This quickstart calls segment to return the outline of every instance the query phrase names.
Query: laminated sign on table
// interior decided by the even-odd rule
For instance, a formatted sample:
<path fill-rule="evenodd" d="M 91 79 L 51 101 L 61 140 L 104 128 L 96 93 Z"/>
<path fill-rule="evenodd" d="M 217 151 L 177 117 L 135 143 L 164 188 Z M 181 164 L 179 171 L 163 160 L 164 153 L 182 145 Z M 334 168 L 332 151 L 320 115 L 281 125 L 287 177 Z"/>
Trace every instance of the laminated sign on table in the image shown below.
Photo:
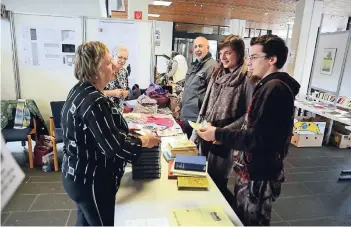
<path fill-rule="evenodd" d="M 0 157 L 1 161 L 1 212 L 12 197 L 17 189 L 19 187 L 25 176 L 25 175 L 9 151 L 7 150 L 5 142 L 2 135 L 1 133 L 1 153 Z"/>

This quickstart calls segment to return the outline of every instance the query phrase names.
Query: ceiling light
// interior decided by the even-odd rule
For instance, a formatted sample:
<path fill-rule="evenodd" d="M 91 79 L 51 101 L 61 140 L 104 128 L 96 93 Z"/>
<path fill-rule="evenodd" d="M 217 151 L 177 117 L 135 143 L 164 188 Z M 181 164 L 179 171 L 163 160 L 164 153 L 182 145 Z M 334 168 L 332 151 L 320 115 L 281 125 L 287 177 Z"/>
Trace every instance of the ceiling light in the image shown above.
<path fill-rule="evenodd" d="M 263 14 L 267 16 L 268 14 L 268 13 L 267 11 L 266 13 Z"/>
<path fill-rule="evenodd" d="M 287 22 L 288 25 L 293 25 L 295 23 L 293 22 Z"/>
<path fill-rule="evenodd" d="M 153 3 L 153 5 L 164 6 L 169 6 L 173 3 L 169 1 L 153 1 L 152 5 Z"/>
<path fill-rule="evenodd" d="M 149 17 L 160 17 L 160 14 L 148 14 Z"/>

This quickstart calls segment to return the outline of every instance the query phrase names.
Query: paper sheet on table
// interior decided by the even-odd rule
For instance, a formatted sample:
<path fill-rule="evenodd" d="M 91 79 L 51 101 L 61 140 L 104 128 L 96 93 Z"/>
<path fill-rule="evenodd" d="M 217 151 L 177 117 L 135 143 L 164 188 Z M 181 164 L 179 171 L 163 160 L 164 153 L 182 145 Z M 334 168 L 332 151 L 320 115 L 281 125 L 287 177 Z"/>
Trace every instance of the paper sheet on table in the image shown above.
<path fill-rule="evenodd" d="M 235 226 L 232 222 L 221 207 L 217 205 L 208 206 L 189 208 L 183 208 L 172 210 L 170 213 L 170 224 L 177 226 Z"/>
<path fill-rule="evenodd" d="M 2 134 L 0 134 L 1 140 L 1 175 L 1 212 L 5 206 L 12 197 L 16 190 L 24 179 L 25 175 L 13 157 L 11 153 L 7 150 L 5 142 L 3 138 Z"/>
<path fill-rule="evenodd" d="M 125 222 L 125 226 L 131 226 L 135 227 L 142 226 L 169 226 L 167 218 L 156 218 L 152 219 L 142 219 L 126 220 Z"/>

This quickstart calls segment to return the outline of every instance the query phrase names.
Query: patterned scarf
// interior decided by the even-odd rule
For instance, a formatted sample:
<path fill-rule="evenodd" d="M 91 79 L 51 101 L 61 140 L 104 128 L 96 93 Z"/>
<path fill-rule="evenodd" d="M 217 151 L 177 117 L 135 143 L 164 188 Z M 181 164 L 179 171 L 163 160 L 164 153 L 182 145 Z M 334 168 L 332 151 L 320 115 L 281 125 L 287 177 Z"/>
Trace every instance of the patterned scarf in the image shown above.
<path fill-rule="evenodd" d="M 200 111 L 200 116 L 210 122 L 217 127 L 223 127 L 231 123 L 242 115 L 238 116 L 239 112 L 245 113 L 245 104 L 240 102 L 246 99 L 243 98 L 245 97 L 241 97 L 243 93 L 242 91 L 244 82 L 246 76 L 246 72 L 243 72 L 242 66 L 240 65 L 232 72 L 228 72 L 222 67 L 217 68 L 217 69 L 212 76 L 204 100 L 204 102 Z M 244 108 L 244 109 L 239 111 L 239 108 Z"/>
<path fill-rule="evenodd" d="M 29 127 L 30 123 L 30 113 L 27 107 L 26 106 L 26 101 L 24 100 L 18 100 L 17 106 L 16 108 L 16 112 L 14 124 L 14 129 L 21 129 Z"/>

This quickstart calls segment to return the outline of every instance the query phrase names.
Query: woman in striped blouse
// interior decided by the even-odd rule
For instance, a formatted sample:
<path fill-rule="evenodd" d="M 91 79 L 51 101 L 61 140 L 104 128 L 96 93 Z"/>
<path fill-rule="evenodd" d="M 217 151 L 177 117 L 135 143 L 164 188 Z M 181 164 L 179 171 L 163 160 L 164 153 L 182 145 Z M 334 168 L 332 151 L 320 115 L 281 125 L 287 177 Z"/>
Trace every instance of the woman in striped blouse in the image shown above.
<path fill-rule="evenodd" d="M 115 196 L 124 172 L 125 162 L 133 162 L 138 159 L 141 147 L 153 147 L 159 144 L 159 139 L 151 135 L 136 137 L 128 135 L 128 126 L 115 105 L 104 95 L 103 90 L 108 83 L 112 80 L 115 74 L 115 67 L 112 61 L 112 57 L 105 45 L 99 42 L 87 42 L 79 46 L 76 53 L 75 68 L 75 76 L 79 81 L 69 93 L 61 114 L 61 121 L 64 139 L 64 152 L 62 168 L 62 179 L 65 190 L 71 199 L 77 203 L 77 226 L 100 226 L 105 225 L 114 226 L 114 216 Z"/>

